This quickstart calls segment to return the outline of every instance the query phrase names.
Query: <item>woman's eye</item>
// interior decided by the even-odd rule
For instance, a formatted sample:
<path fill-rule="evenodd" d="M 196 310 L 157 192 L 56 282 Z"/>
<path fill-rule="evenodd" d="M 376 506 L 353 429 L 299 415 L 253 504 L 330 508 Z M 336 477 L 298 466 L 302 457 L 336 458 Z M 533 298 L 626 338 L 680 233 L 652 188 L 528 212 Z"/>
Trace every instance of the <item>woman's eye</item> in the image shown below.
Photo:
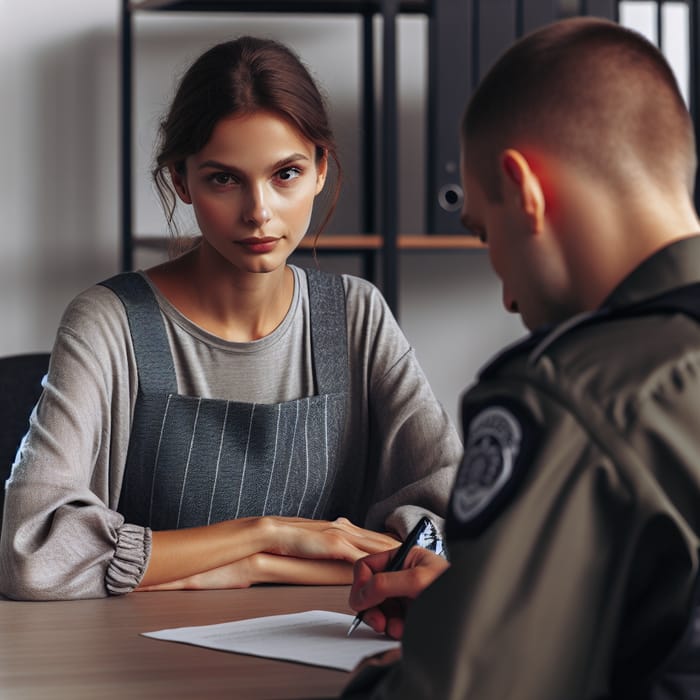
<path fill-rule="evenodd" d="M 296 167 L 290 167 L 279 171 L 277 174 L 278 179 L 284 182 L 288 182 L 298 177 L 302 174 L 300 169 Z"/>
<path fill-rule="evenodd" d="M 219 173 L 215 173 L 210 176 L 210 180 L 217 185 L 225 186 L 228 185 L 235 184 L 236 180 L 234 176 L 230 174 L 221 172 Z"/>

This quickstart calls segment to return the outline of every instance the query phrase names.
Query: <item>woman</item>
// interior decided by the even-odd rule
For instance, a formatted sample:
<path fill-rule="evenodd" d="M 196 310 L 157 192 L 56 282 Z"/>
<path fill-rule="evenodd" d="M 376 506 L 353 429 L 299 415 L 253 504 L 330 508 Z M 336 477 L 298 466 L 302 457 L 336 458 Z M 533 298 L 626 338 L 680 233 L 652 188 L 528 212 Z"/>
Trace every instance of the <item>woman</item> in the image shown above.
<path fill-rule="evenodd" d="M 297 57 L 277 42 L 246 37 L 216 46 L 201 56 L 184 76 L 162 128 L 162 140 L 154 176 L 171 223 L 179 200 L 192 208 L 202 235 L 187 253 L 147 271 L 120 275 L 84 292 L 69 305 L 58 330 L 46 386 L 8 480 L 1 543 L 0 593 L 20 599 L 81 598 L 153 589 L 239 587 L 264 582 L 319 584 L 351 582 L 351 564 L 359 557 L 393 547 L 424 512 L 441 519 L 461 449 L 456 433 L 430 390 L 408 344 L 377 290 L 362 279 L 302 270 L 286 262 L 308 229 L 315 198 L 325 187 L 331 160 L 337 165 L 334 141 L 318 89 Z"/>

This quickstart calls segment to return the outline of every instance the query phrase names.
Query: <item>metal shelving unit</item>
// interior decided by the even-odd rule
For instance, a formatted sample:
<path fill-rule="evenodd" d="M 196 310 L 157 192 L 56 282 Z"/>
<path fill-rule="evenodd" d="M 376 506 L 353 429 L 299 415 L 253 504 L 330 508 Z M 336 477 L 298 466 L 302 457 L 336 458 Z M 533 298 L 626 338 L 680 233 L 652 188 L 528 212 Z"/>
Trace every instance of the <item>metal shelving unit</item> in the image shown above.
<path fill-rule="evenodd" d="M 373 281 L 381 260 L 381 288 L 390 307 L 398 317 L 399 255 L 401 251 L 453 251 L 483 248 L 475 238 L 458 233 L 459 186 L 455 163 L 458 158 L 457 118 L 467 98 L 498 54 L 524 33 L 562 16 L 595 15 L 619 21 L 621 0 L 122 0 L 121 40 L 122 142 L 121 206 L 122 269 L 132 269 L 134 248 L 164 247 L 164 237 L 138 235 L 133 229 L 132 156 L 133 128 L 133 56 L 134 16 L 139 13 L 164 11 L 190 13 L 220 12 L 346 14 L 362 16 L 362 164 L 364 187 L 362 225 L 365 232 L 354 235 L 327 235 L 318 240 L 317 249 L 361 256 L 364 276 Z M 427 224 L 429 234 L 404 236 L 398 232 L 398 151 L 397 46 L 396 25 L 399 14 L 421 14 L 429 18 L 428 127 L 426 180 Z M 689 15 L 690 109 L 700 144 L 700 89 L 696 83 L 700 68 L 700 0 L 685 0 Z M 380 116 L 375 113 L 375 16 L 381 16 L 381 57 L 382 107 Z M 663 23 L 663 0 L 656 0 L 659 37 Z M 313 248 L 313 240 L 303 240 L 300 250 Z M 700 209 L 700 187 L 696 187 L 696 204 Z M 381 151 L 376 168 L 375 152 L 379 142 Z M 376 123 L 382 138 L 377 139 Z"/>
<path fill-rule="evenodd" d="M 132 180 L 133 104 L 133 54 L 134 14 L 142 12 L 256 12 L 336 14 L 354 14 L 362 16 L 362 59 L 363 143 L 362 166 L 365 189 L 363 200 L 363 221 L 366 234 L 351 236 L 325 236 L 318 242 L 318 249 L 362 255 L 365 276 L 372 280 L 375 275 L 376 259 L 380 253 L 383 292 L 390 307 L 396 312 L 398 305 L 398 252 L 400 248 L 416 248 L 415 236 L 398 236 L 398 181 L 396 41 L 396 21 L 399 13 L 421 13 L 430 16 L 434 5 L 431 0 L 136 0 L 122 0 L 121 54 L 122 76 L 122 171 L 121 175 L 122 225 L 122 269 L 131 269 L 135 247 L 161 247 L 164 241 L 158 237 L 143 237 L 134 233 Z M 379 118 L 381 157 L 381 171 L 375 172 L 375 152 L 377 141 L 375 137 L 374 76 L 374 27 L 373 18 L 381 14 L 382 39 L 381 46 L 382 111 Z M 450 247 L 479 247 L 478 243 L 466 235 L 448 240 L 435 238 L 427 242 L 431 248 Z M 377 192 L 381 193 L 382 203 L 378 225 L 381 236 L 374 234 Z M 311 248 L 314 242 L 305 240 L 301 249 Z"/>

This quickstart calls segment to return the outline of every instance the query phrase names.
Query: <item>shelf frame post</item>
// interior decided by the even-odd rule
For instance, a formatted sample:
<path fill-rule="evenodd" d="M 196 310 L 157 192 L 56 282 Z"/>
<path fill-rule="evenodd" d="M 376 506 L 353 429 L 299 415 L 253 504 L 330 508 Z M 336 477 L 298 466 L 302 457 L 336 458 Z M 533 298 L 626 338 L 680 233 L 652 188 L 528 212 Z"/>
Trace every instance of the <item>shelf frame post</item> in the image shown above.
<path fill-rule="evenodd" d="M 696 150 L 700 156 L 700 88 L 698 84 L 700 77 L 700 0 L 689 0 L 689 63 L 689 105 L 695 132 Z M 696 210 L 700 212 L 700 172 L 696 171 L 694 198 Z"/>
<path fill-rule="evenodd" d="M 384 296 L 395 317 L 399 317 L 399 278 L 397 241 L 398 237 L 398 122 L 396 65 L 397 61 L 396 21 L 399 9 L 399 0 L 382 0 L 383 35 L 382 54 L 382 188 L 381 233 L 384 242 L 382 254 L 382 287 Z"/>
<path fill-rule="evenodd" d="M 376 227 L 376 211 L 377 185 L 375 173 L 376 139 L 375 81 L 374 76 L 375 64 L 373 12 L 365 12 L 362 17 L 362 130 L 363 146 L 362 150 L 363 188 L 363 234 L 370 234 L 374 232 Z M 376 274 L 376 256 L 375 251 L 365 251 L 362 255 L 363 276 L 370 281 L 374 281 Z"/>
<path fill-rule="evenodd" d="M 133 16 L 129 4 L 131 0 L 122 0 L 121 23 L 120 61 L 121 65 L 120 81 L 121 96 L 121 122 L 120 129 L 121 151 L 121 207 L 120 216 L 121 238 L 121 271 L 127 271 L 133 269 L 133 243 L 132 239 L 133 221 L 132 146 L 133 117 L 132 113 L 133 93 Z"/>

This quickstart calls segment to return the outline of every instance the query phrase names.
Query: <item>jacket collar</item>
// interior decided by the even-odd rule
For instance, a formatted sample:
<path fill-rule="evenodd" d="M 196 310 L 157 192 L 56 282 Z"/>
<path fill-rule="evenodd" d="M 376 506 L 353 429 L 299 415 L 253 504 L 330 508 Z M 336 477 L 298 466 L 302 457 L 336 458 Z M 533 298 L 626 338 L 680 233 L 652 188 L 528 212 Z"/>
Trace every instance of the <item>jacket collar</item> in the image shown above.
<path fill-rule="evenodd" d="M 677 287 L 688 285 L 700 281 L 700 235 L 694 235 L 674 242 L 654 253 L 633 270 L 612 292 L 601 305 L 601 309 L 611 309 L 638 303 L 648 298 L 655 297 Z"/>

